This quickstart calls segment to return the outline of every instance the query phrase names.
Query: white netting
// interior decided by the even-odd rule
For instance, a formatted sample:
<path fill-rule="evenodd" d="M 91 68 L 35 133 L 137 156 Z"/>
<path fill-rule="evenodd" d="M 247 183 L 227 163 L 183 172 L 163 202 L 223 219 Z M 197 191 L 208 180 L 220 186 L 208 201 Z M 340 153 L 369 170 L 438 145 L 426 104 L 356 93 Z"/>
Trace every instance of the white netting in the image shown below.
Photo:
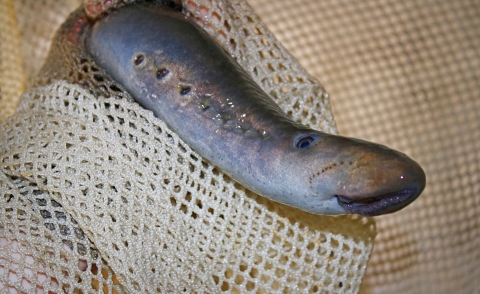
<path fill-rule="evenodd" d="M 312 292 L 333 293 L 358 291 L 375 233 L 374 220 L 352 216 L 331 217 L 311 215 L 264 199 L 248 191 L 205 162 L 150 112 L 133 103 L 119 85 L 115 84 L 76 47 L 77 35 L 68 29 L 81 27 L 86 21 L 79 11 L 58 34 L 46 65 L 25 94 L 15 115 L 5 120 L 0 129 L 1 186 L 0 241 L 0 285 L 4 290 L 90 292 L 100 289 L 108 293 L 131 292 L 256 292 Z M 183 5 L 190 15 L 220 42 L 258 82 L 295 119 L 318 129 L 335 132 L 327 95 L 315 79 L 311 78 L 282 47 L 244 1 L 189 1 Z M 37 57 L 44 53 L 24 54 L 27 76 L 39 69 Z M 48 31 L 30 31 L 33 22 L 24 19 L 21 30 L 24 39 L 30 32 L 50 37 Z M 42 12 L 60 11 L 58 3 L 43 1 Z M 30 5 L 28 1 L 17 4 L 19 14 Z M 12 79 L 7 74 L 0 79 Z"/>

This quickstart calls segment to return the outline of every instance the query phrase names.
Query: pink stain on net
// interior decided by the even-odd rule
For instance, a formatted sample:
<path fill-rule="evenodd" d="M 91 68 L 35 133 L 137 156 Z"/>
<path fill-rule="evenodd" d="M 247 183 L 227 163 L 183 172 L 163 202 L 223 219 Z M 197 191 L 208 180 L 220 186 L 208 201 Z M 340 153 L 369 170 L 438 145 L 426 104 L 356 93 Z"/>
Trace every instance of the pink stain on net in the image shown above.
<path fill-rule="evenodd" d="M 0 275 L 7 275 L 8 280 L 11 285 L 18 283 L 18 280 L 21 279 L 21 284 L 24 289 L 39 294 L 44 294 L 45 290 L 42 286 L 38 285 L 33 290 L 34 283 L 30 280 L 35 279 L 39 283 L 48 283 L 52 289 L 57 289 L 59 285 L 58 280 L 54 277 L 50 276 L 46 273 L 44 263 L 37 261 L 35 266 L 35 260 L 33 256 L 29 254 L 25 255 L 19 252 L 26 251 L 19 248 L 24 246 L 17 239 L 9 240 L 3 237 L 0 237 L 0 256 L 10 255 L 10 259 L 8 259 L 1 257 L 0 262 L 3 264 L 9 264 L 8 274 L 4 272 L 8 269 L 0 265 Z M 0 281 L 0 290 L 8 290 L 9 293 L 19 293 L 19 291 L 11 286 L 5 285 Z M 49 294 L 54 292 L 48 291 Z M 23 270 L 23 272 L 17 272 Z"/>
<path fill-rule="evenodd" d="M 123 0 L 84 0 L 84 5 L 86 14 L 91 18 L 95 18 L 101 14 L 119 5 L 122 1 Z"/>
<path fill-rule="evenodd" d="M 43 287 L 39 284 L 49 284 L 50 288 L 57 290 L 59 287 L 59 281 L 54 277 L 49 275 L 45 269 L 45 262 L 41 260 L 37 260 L 30 254 L 20 253 L 26 251 L 25 246 L 16 239 L 10 240 L 4 237 L 0 237 L 0 264 L 8 264 L 9 265 L 8 269 L 4 266 L 0 265 L 0 275 L 7 276 L 9 284 L 13 285 L 18 283 L 19 279 L 21 279 L 21 284 L 24 289 L 37 294 L 43 294 L 47 293 Z M 5 285 L 0 281 L 0 291 L 6 291 L 9 293 L 20 293 L 20 291 L 11 286 Z M 85 271 L 88 267 L 86 260 L 79 259 L 77 264 L 79 271 Z M 61 247 L 69 253 L 73 255 L 73 251 L 65 244 Z M 48 294 L 55 293 L 48 290 Z M 69 275 L 65 272 L 64 272 L 65 276 Z M 5 257 L 9 254 L 10 258 Z M 33 280 L 37 280 L 34 284 Z M 7 274 L 4 272 L 8 270 Z M 36 283 L 35 289 L 33 288 Z M 23 270 L 23 272 L 17 272 Z"/>

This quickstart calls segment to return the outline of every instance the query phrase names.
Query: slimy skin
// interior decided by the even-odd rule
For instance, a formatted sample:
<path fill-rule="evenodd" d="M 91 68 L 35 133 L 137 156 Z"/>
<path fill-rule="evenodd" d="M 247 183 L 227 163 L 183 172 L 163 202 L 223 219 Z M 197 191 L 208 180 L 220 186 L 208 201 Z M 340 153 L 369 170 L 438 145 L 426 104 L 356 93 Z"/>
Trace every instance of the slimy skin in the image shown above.
<path fill-rule="evenodd" d="M 426 179 L 422 168 L 414 161 L 402 153 L 377 144 L 355 139 L 332 135 L 311 129 L 292 121 L 249 76 L 211 37 L 180 13 L 159 5 L 142 3 L 125 6 L 97 21 L 86 33 L 86 48 L 96 63 L 127 90 L 138 103 L 161 119 L 187 143 L 203 157 L 249 189 L 272 200 L 315 214 L 356 214 L 371 216 L 394 212 L 404 207 L 417 198 L 424 188 Z"/>

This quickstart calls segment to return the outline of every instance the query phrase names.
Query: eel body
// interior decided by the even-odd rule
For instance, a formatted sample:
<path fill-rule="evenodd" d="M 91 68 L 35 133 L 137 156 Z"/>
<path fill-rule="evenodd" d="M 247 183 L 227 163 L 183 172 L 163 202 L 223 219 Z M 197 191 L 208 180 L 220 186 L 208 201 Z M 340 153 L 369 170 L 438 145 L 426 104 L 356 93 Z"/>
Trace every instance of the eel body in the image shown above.
<path fill-rule="evenodd" d="M 424 172 L 417 163 L 402 153 L 374 143 L 320 132 L 292 121 L 232 58 L 206 33 L 182 14 L 163 6 L 150 3 L 140 3 L 125 6 L 113 11 L 90 26 L 85 38 L 85 46 L 94 61 L 127 90 L 141 106 L 152 111 L 159 118 L 163 120 L 188 144 L 202 156 L 249 189 L 272 200 L 316 214 L 357 214 L 370 216 L 394 212 L 404 207 L 417 198 L 424 188 L 426 180 Z"/>

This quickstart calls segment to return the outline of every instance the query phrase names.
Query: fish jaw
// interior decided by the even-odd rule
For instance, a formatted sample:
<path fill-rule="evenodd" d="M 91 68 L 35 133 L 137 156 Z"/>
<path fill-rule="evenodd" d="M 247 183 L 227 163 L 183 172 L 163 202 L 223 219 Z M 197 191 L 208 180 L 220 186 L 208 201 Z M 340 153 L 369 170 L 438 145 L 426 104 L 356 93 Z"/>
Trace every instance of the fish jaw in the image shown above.
<path fill-rule="evenodd" d="M 368 201 L 353 201 L 351 197 L 337 196 L 338 204 L 348 212 L 353 214 L 357 214 L 365 216 L 374 216 L 392 213 L 397 211 L 405 207 L 415 200 L 420 195 L 419 190 L 414 188 L 412 189 L 407 188 L 396 192 L 379 196 Z"/>

